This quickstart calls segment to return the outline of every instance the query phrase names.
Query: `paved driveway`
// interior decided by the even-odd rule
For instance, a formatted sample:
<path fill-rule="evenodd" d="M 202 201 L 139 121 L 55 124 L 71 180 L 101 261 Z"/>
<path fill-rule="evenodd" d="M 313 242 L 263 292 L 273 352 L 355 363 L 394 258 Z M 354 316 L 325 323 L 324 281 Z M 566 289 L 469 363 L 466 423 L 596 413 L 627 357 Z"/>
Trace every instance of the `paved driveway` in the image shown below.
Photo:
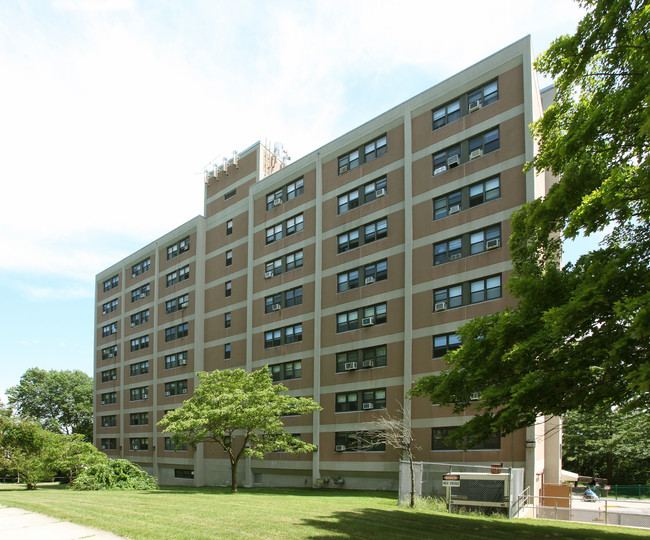
<path fill-rule="evenodd" d="M 76 524 L 15 507 L 0 506 L 0 537 L 4 540 L 71 540 L 82 539 L 95 540 L 124 539 L 124 538 L 108 532 Z"/>

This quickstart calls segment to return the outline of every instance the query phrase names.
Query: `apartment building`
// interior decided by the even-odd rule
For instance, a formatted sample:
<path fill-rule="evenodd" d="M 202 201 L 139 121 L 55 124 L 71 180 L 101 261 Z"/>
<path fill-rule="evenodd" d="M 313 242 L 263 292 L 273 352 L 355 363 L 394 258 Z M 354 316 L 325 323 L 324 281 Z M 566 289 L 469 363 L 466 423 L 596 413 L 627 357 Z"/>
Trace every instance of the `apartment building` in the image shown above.
<path fill-rule="evenodd" d="M 268 454 L 264 460 L 248 460 L 240 469 L 242 485 L 313 486 L 322 478 L 342 478 L 335 487 L 396 489 L 399 452 L 390 448 L 359 449 L 358 434 L 373 428 L 379 415 L 410 411 L 417 445 L 416 460 L 526 467 L 526 484 L 538 488 L 541 482 L 560 480 L 560 438 L 541 423 L 503 438 L 496 435 L 468 452 L 446 446 L 445 435 L 469 419 L 422 399 L 409 400 L 404 397 L 417 378 L 446 368 L 441 356 L 458 345 L 457 328 L 473 317 L 498 311 L 514 303 L 504 288 L 512 269 L 507 246 L 512 211 L 545 193 L 551 180 L 542 172 L 522 172 L 523 164 L 533 157 L 534 145 L 527 126 L 541 114 L 543 101 L 533 69 L 530 38 L 524 38 L 286 166 L 279 154 L 257 143 L 206 172 L 204 213 L 100 273 L 96 278 L 95 395 L 95 444 L 110 456 L 128 458 L 160 478 L 161 484 L 226 485 L 230 479 L 229 464 L 222 450 L 213 444 L 178 450 L 156 424 L 167 411 L 181 405 L 197 385 L 196 371 L 236 368 L 257 369 L 269 364 L 274 378 L 296 395 L 313 397 L 324 410 L 307 417 L 286 417 L 287 430 L 319 447 L 313 455 Z"/>

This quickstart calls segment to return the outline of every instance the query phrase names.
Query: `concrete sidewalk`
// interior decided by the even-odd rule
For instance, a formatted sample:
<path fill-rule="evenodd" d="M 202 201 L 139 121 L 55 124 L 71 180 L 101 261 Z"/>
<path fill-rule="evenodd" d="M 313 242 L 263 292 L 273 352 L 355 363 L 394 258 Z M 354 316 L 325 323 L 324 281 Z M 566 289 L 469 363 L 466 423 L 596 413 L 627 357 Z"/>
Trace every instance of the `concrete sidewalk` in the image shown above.
<path fill-rule="evenodd" d="M 8 507 L 0 505 L 0 537 L 4 540 L 71 540 L 84 539 L 96 540 L 122 539 L 126 538 L 108 532 L 76 524 L 15 507 Z"/>

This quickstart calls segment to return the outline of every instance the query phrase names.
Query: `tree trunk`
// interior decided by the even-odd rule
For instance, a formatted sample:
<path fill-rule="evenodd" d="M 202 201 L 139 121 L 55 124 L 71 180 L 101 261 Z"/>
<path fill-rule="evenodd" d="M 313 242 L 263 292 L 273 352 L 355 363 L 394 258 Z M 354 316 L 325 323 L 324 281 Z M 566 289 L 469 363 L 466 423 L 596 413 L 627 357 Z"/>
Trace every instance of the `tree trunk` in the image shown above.
<path fill-rule="evenodd" d="M 230 490 L 234 493 L 238 493 L 237 484 L 237 471 L 238 459 L 233 459 L 235 460 L 231 460 L 231 483 L 232 489 Z"/>
<path fill-rule="evenodd" d="M 606 473 L 607 481 L 611 486 L 613 474 L 613 455 L 612 453 L 608 453 L 606 459 Z"/>
<path fill-rule="evenodd" d="M 409 507 L 413 508 L 415 503 L 414 486 L 415 482 L 414 478 L 413 461 L 413 456 L 410 450 L 408 453 L 409 458 L 410 474 L 410 502 Z"/>

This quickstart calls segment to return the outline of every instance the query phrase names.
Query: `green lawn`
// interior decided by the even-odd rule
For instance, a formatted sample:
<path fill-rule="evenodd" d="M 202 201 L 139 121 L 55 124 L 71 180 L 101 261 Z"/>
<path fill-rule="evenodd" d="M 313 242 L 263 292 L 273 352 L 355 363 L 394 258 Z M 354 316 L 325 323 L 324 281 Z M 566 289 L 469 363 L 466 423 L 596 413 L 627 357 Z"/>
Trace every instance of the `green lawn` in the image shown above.
<path fill-rule="evenodd" d="M 316 538 L 371 539 L 480 539 L 519 540 L 523 538 L 576 539 L 603 539 L 648 537 L 647 531 L 598 526 L 578 525 L 536 520 L 514 520 L 448 515 L 424 508 L 414 510 L 398 506 L 395 493 L 285 489 L 253 489 L 234 494 L 223 488 L 164 487 L 157 491 L 123 492 L 77 492 L 53 485 L 40 486 L 34 492 L 15 485 L 0 485 L 0 504 L 18 507 L 110 531 L 134 539 L 214 539 L 271 538 L 294 539 Z"/>

